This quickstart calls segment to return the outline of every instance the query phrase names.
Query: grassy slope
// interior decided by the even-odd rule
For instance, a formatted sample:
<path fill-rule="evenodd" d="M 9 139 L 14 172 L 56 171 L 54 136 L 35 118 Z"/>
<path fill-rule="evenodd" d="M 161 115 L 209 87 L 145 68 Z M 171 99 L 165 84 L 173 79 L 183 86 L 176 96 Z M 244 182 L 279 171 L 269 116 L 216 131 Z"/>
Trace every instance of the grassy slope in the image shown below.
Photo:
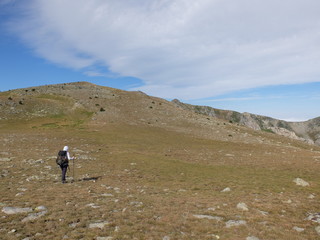
<path fill-rule="evenodd" d="M 314 158 L 318 153 L 298 148 L 284 148 L 261 144 L 258 148 L 252 145 L 203 139 L 186 134 L 167 131 L 156 127 L 109 124 L 101 128 L 90 128 L 83 126 L 52 128 L 32 128 L 32 124 L 8 124 L 1 130 L 1 137 L 4 141 L 0 148 L 0 153 L 9 152 L 14 156 L 13 161 L 2 163 L 2 170 L 9 170 L 9 176 L 1 178 L 0 187 L 2 193 L 0 201 L 4 206 L 33 207 L 43 205 L 48 208 L 48 214 L 32 222 L 21 223 L 26 214 L 14 215 L 1 214 L 1 235 L 6 239 L 21 239 L 30 236 L 36 239 L 61 239 L 66 235 L 71 239 L 93 239 L 98 236 L 112 236 L 116 239 L 161 239 L 165 236 L 175 239 L 215 239 L 212 235 L 218 235 L 223 239 L 244 239 L 248 236 L 254 235 L 262 239 L 315 239 L 317 235 L 314 229 L 315 224 L 305 220 L 307 212 L 318 212 L 319 184 L 319 168 Z M 59 169 L 55 166 L 54 155 L 64 144 L 68 144 L 78 157 L 76 162 L 75 175 L 76 182 L 63 185 L 59 182 Z M 247 221 L 247 225 L 233 228 L 225 228 L 225 221 L 240 219 Z M 295 177 L 301 177 L 311 183 L 310 187 L 304 188 L 296 186 L 292 181 Z M 204 214 L 223 217 L 223 221 L 196 219 L 193 214 Z M 102 229 L 88 229 L 89 224 L 100 220 L 108 221 L 109 225 Z M 240 202 L 245 202 L 249 208 L 249 212 L 243 212 L 235 207 Z M 307 229 L 299 234 L 292 229 L 295 225 Z M 20 188 L 28 189 L 22 195 L 16 196 Z M 225 194 L 220 191 L 229 186 L 232 191 Z M 73 223 L 79 223 L 74 229 L 68 225 Z M 37 175 L 40 180 L 26 178 Z M 98 208 L 86 206 L 93 202 Z M 315 195 L 315 199 L 307 198 L 311 193 Z M 15 233 L 6 234 L 13 229 L 17 229 Z M 37 159 L 42 159 L 44 163 L 36 163 Z M 260 211 L 269 212 L 265 217 Z M 99 178 L 95 182 L 89 178 Z M 101 196 L 106 193 L 113 195 Z"/>

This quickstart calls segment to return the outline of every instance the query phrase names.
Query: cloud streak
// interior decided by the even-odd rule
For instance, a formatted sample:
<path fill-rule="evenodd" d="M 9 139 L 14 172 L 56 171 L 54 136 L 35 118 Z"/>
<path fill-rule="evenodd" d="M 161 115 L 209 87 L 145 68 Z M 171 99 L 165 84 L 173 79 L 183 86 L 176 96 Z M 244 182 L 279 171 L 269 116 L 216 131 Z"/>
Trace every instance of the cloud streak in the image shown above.
<path fill-rule="evenodd" d="M 264 86 L 313 82 L 319 81 L 320 73 L 319 65 L 320 59 L 320 18 L 318 13 L 320 2 L 316 0 L 286 0 L 280 1 L 244 0 L 240 1 L 232 0 L 130 0 L 116 1 L 94 0 L 90 1 L 82 0 L 46 0 L 48 1 L 34 0 L 21 7 L 23 16 L 12 20 L 8 26 L 36 51 L 37 55 L 52 62 L 88 73 L 86 69 L 94 69 L 94 65 L 103 66 L 113 74 L 121 76 L 130 76 L 141 79 L 145 85 L 131 90 L 142 90 L 149 94 L 167 98 L 194 99 L 216 96 L 233 91 Z"/>

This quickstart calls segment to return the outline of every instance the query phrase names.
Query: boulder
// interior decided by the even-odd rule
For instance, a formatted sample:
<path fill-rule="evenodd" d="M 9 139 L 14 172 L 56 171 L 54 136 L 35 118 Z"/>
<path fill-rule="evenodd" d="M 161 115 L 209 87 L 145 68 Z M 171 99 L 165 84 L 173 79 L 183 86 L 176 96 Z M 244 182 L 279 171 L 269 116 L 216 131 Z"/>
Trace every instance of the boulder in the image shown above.
<path fill-rule="evenodd" d="M 13 214 L 28 213 L 33 211 L 32 208 L 27 208 L 11 207 L 3 207 L 2 212 L 4 212 L 6 214 Z"/>

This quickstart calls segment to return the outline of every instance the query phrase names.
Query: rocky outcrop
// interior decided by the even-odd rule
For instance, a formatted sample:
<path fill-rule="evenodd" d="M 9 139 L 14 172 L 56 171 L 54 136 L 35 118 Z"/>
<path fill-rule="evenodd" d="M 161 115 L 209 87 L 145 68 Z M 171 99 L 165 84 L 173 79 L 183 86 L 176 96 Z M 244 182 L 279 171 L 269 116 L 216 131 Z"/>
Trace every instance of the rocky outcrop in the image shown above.
<path fill-rule="evenodd" d="M 188 110 L 195 112 L 199 114 L 203 114 L 211 117 L 215 117 L 219 119 L 225 120 L 231 123 L 235 123 L 243 125 L 255 130 L 259 130 L 277 134 L 293 139 L 303 141 L 310 144 L 314 144 L 320 146 L 320 117 L 303 122 L 289 122 L 268 117 L 249 113 L 241 113 L 234 111 L 216 109 L 211 107 L 205 106 L 200 106 L 188 104 L 183 103 L 176 99 L 175 98 L 172 102 L 177 106 L 183 109 Z"/>

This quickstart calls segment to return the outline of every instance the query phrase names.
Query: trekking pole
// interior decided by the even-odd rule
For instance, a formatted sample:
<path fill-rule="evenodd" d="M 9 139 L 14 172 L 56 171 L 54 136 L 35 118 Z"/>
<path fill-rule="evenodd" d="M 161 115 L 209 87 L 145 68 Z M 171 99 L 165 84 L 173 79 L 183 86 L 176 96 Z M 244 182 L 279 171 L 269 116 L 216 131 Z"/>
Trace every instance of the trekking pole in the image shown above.
<path fill-rule="evenodd" d="M 73 181 L 75 181 L 74 175 L 75 165 L 74 161 L 75 157 L 74 155 L 73 157 Z"/>

